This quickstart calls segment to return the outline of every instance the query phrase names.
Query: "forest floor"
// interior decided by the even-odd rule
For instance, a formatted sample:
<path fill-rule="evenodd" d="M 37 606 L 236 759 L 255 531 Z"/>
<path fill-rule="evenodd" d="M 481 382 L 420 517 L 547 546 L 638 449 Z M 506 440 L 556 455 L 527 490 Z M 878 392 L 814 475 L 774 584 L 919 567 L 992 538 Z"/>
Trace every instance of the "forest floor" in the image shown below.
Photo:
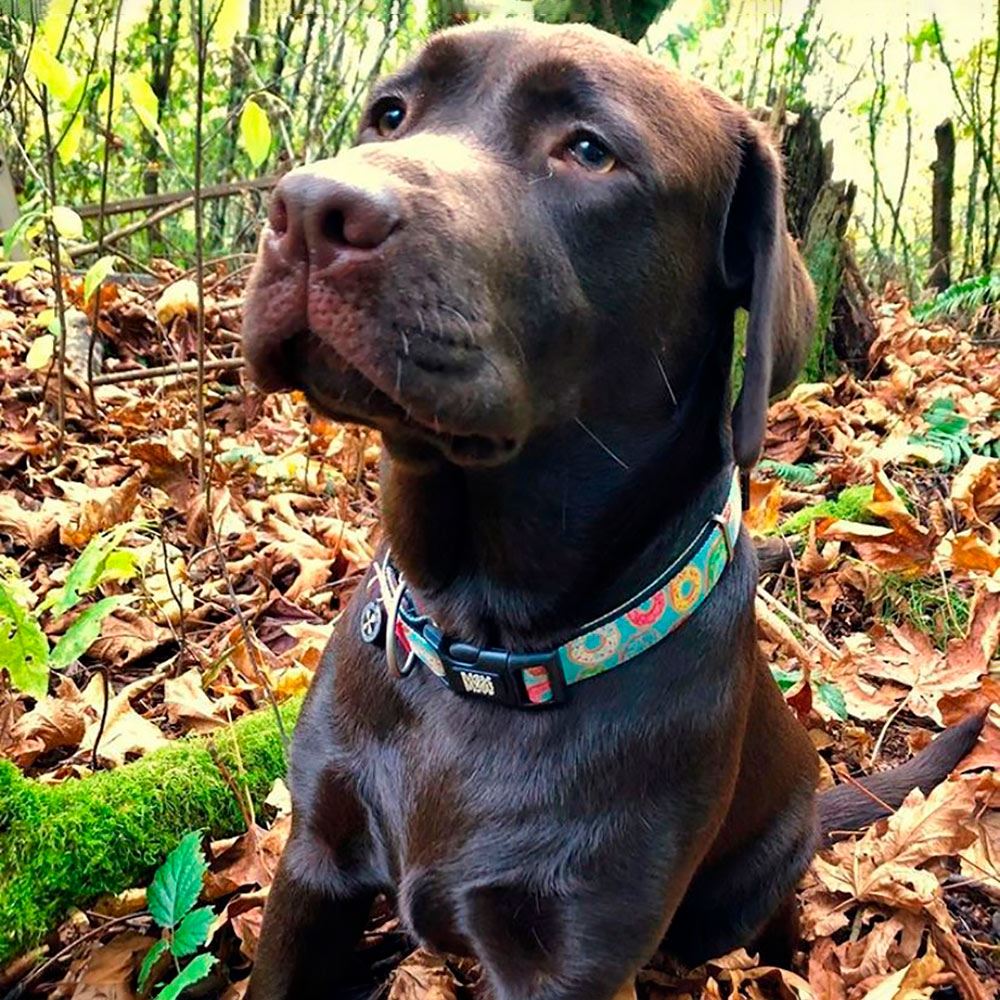
<path fill-rule="evenodd" d="M 997 346 L 947 325 L 919 326 L 901 296 L 875 303 L 880 325 L 867 376 L 799 387 L 772 407 L 765 462 L 754 478 L 746 524 L 770 556 L 758 596 L 760 637 L 791 708 L 807 726 L 823 758 L 826 784 L 885 767 L 923 747 L 942 726 L 993 703 L 985 735 L 958 775 L 925 798 L 916 792 L 892 818 L 820 855 L 800 888 L 803 941 L 794 970 L 767 969 L 742 951 L 688 972 L 657 958 L 637 979 L 641 1000 L 683 996 L 851 1000 L 954 996 L 990 1000 L 1000 984 L 1000 732 L 1000 458 L 1000 357 Z M 44 337 L 54 303 L 48 283 L 29 276 L 0 283 L 0 581 L 55 644 L 85 608 L 119 593 L 130 600 L 103 605 L 100 635 L 48 678 L 48 696 L 33 700 L 0 678 L 0 753 L 32 777 L 67 783 L 98 769 L 114 769 L 186 733 L 205 732 L 266 704 L 268 687 L 280 701 L 305 690 L 338 612 L 370 559 L 378 532 L 377 435 L 315 418 L 297 396 L 260 397 L 235 367 L 211 372 L 206 386 L 205 489 L 199 489 L 194 375 L 125 380 L 86 391 L 86 347 L 70 337 L 64 432 L 60 438 L 58 384 Z M 72 914 L 41 948 L 0 970 L 0 995 L 116 1000 L 137 997 L 137 967 L 156 938 L 142 885 Z M 268 885 L 289 827 L 287 796 L 279 785 L 249 831 L 208 848 L 211 871 L 203 898 L 215 911 L 211 949 L 220 960 L 206 995 L 241 998 L 257 942 Z M 157 283 L 105 286 L 99 324 L 110 373 L 193 358 L 196 318 L 191 285 L 165 266 Z M 381 980 L 390 1000 L 458 1000 L 475 995 L 476 967 L 414 951 L 385 904 L 374 915 L 358 957 L 362 975 Z M 210 289 L 206 313 L 209 358 L 237 357 L 240 286 L 221 277 Z M 105 548 L 102 573 L 90 580 L 72 613 L 57 613 L 78 556 L 96 538 Z M 82 284 L 69 281 L 69 304 L 81 307 Z"/>

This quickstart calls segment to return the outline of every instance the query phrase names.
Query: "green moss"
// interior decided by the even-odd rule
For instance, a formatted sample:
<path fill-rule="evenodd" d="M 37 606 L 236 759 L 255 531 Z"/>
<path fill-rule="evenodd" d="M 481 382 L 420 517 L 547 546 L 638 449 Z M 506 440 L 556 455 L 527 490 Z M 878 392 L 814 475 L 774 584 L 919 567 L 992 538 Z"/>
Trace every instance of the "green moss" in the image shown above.
<path fill-rule="evenodd" d="M 832 346 L 830 334 L 833 309 L 842 282 L 842 268 L 839 242 L 831 238 L 818 240 L 808 252 L 806 262 L 816 290 L 817 300 L 817 313 L 815 330 L 803 372 L 803 380 L 807 382 L 824 381 L 837 370 L 838 362 Z"/>
<path fill-rule="evenodd" d="M 24 778 L 11 763 L 0 761 L 0 965 L 39 942 L 73 906 L 86 906 L 102 894 L 119 892 L 144 881 L 187 831 L 200 828 L 217 837 L 238 833 L 244 824 L 236 795 L 216 761 L 245 788 L 258 807 L 276 779 L 285 773 L 284 754 L 273 711 L 265 708 L 239 721 L 230 729 L 210 737 L 180 740 L 127 766 L 79 780 L 50 785 Z M 301 702 L 297 699 L 281 709 L 286 728 L 294 724 Z"/>
<path fill-rule="evenodd" d="M 777 530 L 780 535 L 798 534 L 806 531 L 811 523 L 817 519 L 830 517 L 864 523 L 873 523 L 876 519 L 868 510 L 868 506 L 873 500 L 874 488 L 870 484 L 844 488 L 835 500 L 827 500 L 815 505 L 801 509 L 780 525 Z"/>

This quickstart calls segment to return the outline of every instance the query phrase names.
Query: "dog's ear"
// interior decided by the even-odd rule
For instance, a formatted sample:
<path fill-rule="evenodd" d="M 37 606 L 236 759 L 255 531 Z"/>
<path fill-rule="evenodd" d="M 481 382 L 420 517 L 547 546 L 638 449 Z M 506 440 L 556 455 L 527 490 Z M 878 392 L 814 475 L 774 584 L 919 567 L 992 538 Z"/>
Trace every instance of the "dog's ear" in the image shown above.
<path fill-rule="evenodd" d="M 804 361 L 815 322 L 815 299 L 812 284 L 786 226 L 780 158 L 760 125 L 748 119 L 741 124 L 739 172 L 724 217 L 719 253 L 723 283 L 738 295 L 739 304 L 748 309 L 743 386 L 733 412 L 733 443 L 737 465 L 748 470 L 757 460 L 763 445 L 768 397 L 790 385 Z"/>

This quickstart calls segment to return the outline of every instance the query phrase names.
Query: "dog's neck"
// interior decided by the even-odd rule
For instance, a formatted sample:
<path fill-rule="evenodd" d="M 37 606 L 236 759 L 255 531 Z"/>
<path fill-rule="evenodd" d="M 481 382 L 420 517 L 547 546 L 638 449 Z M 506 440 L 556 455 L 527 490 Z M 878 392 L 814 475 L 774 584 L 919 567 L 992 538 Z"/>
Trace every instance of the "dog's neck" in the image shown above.
<path fill-rule="evenodd" d="M 676 405 L 662 386 L 632 386 L 620 408 L 536 436 L 513 461 L 494 468 L 462 468 L 446 463 L 423 469 L 386 457 L 383 478 L 383 514 L 393 559 L 441 626 L 461 640 L 542 649 L 636 594 L 684 549 L 709 517 L 722 509 L 731 479 L 727 378 L 716 371 L 703 371 Z"/>

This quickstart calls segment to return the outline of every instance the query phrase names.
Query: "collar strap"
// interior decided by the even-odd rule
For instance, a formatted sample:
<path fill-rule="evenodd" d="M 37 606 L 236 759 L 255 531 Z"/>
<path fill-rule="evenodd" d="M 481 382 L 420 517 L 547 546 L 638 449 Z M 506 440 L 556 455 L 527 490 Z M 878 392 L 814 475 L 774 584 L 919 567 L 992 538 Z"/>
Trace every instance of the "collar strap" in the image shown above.
<path fill-rule="evenodd" d="M 533 708 L 566 703 L 570 686 L 617 668 L 666 638 L 692 616 L 714 588 L 733 556 L 741 525 L 741 498 L 738 474 L 735 470 L 724 510 L 707 521 L 683 553 L 637 596 L 585 627 L 576 637 L 548 652 L 518 653 L 498 648 L 487 648 L 450 640 L 418 606 L 387 555 L 368 585 L 378 592 L 362 611 L 360 631 L 365 642 L 385 644 L 391 665 L 395 666 L 400 651 L 406 659 L 396 672 L 406 675 L 419 661 L 457 694 L 495 701 L 511 707 Z"/>

